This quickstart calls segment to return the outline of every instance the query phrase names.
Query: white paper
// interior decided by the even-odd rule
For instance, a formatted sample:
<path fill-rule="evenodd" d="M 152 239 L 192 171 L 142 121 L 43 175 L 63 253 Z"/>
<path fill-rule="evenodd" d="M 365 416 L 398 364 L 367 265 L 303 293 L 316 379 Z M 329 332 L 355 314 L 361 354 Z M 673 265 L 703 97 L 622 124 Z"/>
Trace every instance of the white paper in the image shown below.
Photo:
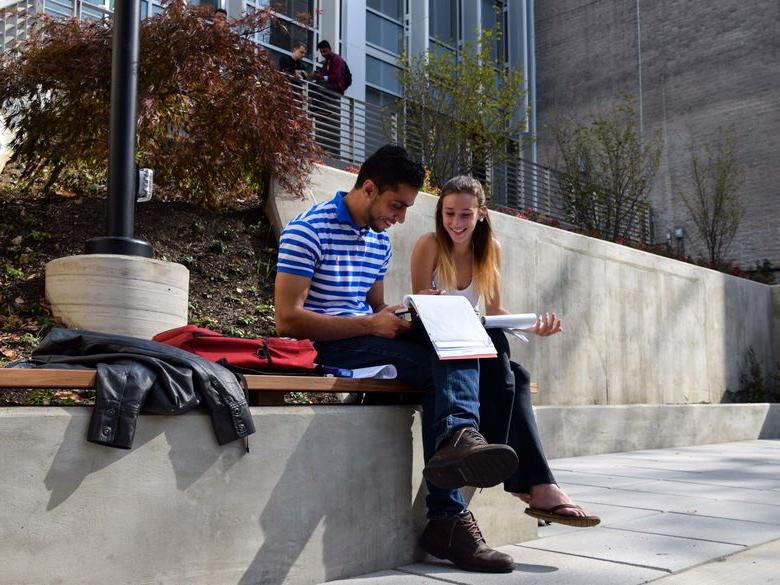
<path fill-rule="evenodd" d="M 364 379 L 368 378 L 379 379 L 395 379 L 397 376 L 397 370 L 395 366 L 391 364 L 384 365 L 381 365 L 370 367 L 359 368 L 351 370 L 353 378 Z"/>
<path fill-rule="evenodd" d="M 505 332 L 526 343 L 529 343 L 529 340 L 524 333 L 517 329 L 504 329 Z"/>
<path fill-rule="evenodd" d="M 498 315 L 484 316 L 483 320 L 486 328 L 519 329 L 528 329 L 533 327 L 537 321 L 537 315 L 532 313 L 526 314 L 516 314 Z"/>
<path fill-rule="evenodd" d="M 474 357 L 496 357 L 496 351 L 473 307 L 463 295 L 407 295 L 404 299 L 404 304 L 415 309 L 440 359 L 450 359 Z"/>

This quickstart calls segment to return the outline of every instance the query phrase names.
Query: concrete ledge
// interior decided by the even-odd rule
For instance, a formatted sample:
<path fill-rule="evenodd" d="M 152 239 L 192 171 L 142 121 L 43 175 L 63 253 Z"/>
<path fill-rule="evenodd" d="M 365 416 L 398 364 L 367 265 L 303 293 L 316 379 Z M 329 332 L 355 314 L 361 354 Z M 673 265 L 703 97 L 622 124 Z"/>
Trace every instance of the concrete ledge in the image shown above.
<path fill-rule="evenodd" d="M 425 519 L 419 416 L 411 407 L 334 407 L 252 408 L 258 433 L 250 438 L 251 452 L 245 453 L 241 441 L 218 448 L 207 416 L 193 414 L 175 417 L 143 416 L 131 451 L 110 449 L 85 442 L 90 410 L 77 408 L 0 408 L 0 499 L 7 504 L 0 518 L 0 583 L 27 584 L 54 583 L 94 584 L 149 583 L 180 585 L 319 583 L 404 565 L 417 560 L 416 541 Z M 515 499 L 498 487 L 473 495 L 471 506 L 492 545 L 534 539 L 537 528 Z"/>
<path fill-rule="evenodd" d="M 252 408 L 258 433 L 251 437 L 251 452 L 246 454 L 240 442 L 218 448 L 207 415 L 142 416 L 132 451 L 105 448 L 84 441 L 90 410 L 78 408 L 0 408 L 0 500 L 6 504 L 0 518 L 0 582 L 17 585 L 46 583 L 211 585 L 230 584 L 312 584 L 398 567 L 420 559 L 415 543 L 425 521 L 419 414 L 411 407 L 393 406 L 376 407 L 323 406 Z M 780 405 L 735 405 L 571 407 L 541 407 L 536 410 L 547 453 L 552 458 L 617 451 L 780 437 Z M 498 487 L 476 493 L 469 491 L 470 505 L 491 545 L 515 543 L 535 538 L 537 528 L 515 499 Z"/>
<path fill-rule="evenodd" d="M 758 439 L 780 439 L 780 404 L 719 404 L 714 405 L 634 405 L 612 406 L 578 406 L 566 407 L 546 406 L 536 407 L 535 411 L 546 454 L 550 459 L 637 450 L 675 447 Z"/>

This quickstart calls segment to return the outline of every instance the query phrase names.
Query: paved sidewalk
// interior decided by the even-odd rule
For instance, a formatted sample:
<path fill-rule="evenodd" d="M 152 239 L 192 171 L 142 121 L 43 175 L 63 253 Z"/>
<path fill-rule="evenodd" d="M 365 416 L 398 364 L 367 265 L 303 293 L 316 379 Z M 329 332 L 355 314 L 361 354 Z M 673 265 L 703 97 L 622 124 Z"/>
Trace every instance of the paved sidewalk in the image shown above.
<path fill-rule="evenodd" d="M 552 460 L 557 480 L 580 505 L 603 518 L 601 526 L 585 530 L 557 525 L 539 527 L 539 539 L 500 548 L 514 557 L 516 563 L 514 573 L 497 575 L 461 572 L 448 562 L 435 560 L 336 582 L 340 585 L 438 585 L 444 583 L 478 585 L 557 585 L 564 584 L 631 585 L 658 580 L 659 585 L 744 584 L 780 583 L 780 440 L 759 440 L 734 443 L 622 453 Z"/>

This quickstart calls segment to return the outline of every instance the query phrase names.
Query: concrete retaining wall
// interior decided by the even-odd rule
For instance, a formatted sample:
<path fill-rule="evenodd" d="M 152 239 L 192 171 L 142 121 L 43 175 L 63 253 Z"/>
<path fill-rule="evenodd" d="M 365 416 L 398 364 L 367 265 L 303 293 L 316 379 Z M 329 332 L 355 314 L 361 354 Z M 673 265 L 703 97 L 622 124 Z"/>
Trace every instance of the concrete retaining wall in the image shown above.
<path fill-rule="evenodd" d="M 546 454 L 550 459 L 647 449 L 655 449 L 758 439 L 780 439 L 780 404 L 719 404 L 715 405 L 640 405 L 564 407 L 550 406 L 537 407 L 535 411 Z"/>
<path fill-rule="evenodd" d="M 90 410 L 78 408 L 0 408 L 0 501 L 5 503 L 0 519 L 0 582 L 17 585 L 154 583 L 176 585 L 312 584 L 406 564 L 415 560 L 416 541 L 425 521 L 419 419 L 411 407 L 322 407 L 252 408 L 258 432 L 250 438 L 251 453 L 245 453 L 241 441 L 219 448 L 206 415 L 142 416 L 132 451 L 105 448 L 84 441 Z M 472 508 L 489 540 L 496 545 L 535 537 L 535 523 L 523 514 L 520 502 L 497 487 L 472 496 Z"/>
<path fill-rule="evenodd" d="M 726 389 L 737 390 L 749 347 L 754 349 L 768 379 L 780 347 L 774 339 L 772 287 L 688 264 L 494 212 L 490 216 L 503 249 L 504 305 L 515 312 L 557 311 L 564 318 L 564 333 L 548 339 L 535 339 L 529 344 L 513 343 L 514 357 L 529 368 L 540 387 L 539 404 L 567 405 L 662 403 L 719 403 Z M 434 230 L 435 197 L 421 193 L 407 215 L 405 224 L 389 229 L 395 252 L 385 283 L 386 302 L 395 303 L 410 291 L 409 258 L 415 242 L 422 233 Z M 326 167 L 318 167 L 311 178 L 310 192 L 306 199 L 295 198 L 276 187 L 269 201 L 269 218 L 282 226 L 314 202 L 331 198 L 337 190 L 349 190 L 355 182 L 355 175 Z"/>
<path fill-rule="evenodd" d="M 258 433 L 251 437 L 251 453 L 245 453 L 240 442 L 218 448 L 206 415 L 191 414 L 177 417 L 145 416 L 140 419 L 134 447 L 130 452 L 98 446 L 85 441 L 90 410 L 78 408 L 0 408 L 0 499 L 4 504 L 0 519 L 0 583 L 23 585 L 185 584 L 190 585 L 313 584 L 406 564 L 415 559 L 415 542 L 424 522 L 424 495 L 418 414 L 410 407 L 319 407 L 252 408 Z M 775 405 L 544 407 L 536 410 L 548 454 L 553 457 L 759 438 L 780 438 L 780 409 Z M 535 524 L 523 514 L 521 504 L 498 487 L 471 495 L 471 507 L 491 544 L 518 542 L 535 537 Z"/>

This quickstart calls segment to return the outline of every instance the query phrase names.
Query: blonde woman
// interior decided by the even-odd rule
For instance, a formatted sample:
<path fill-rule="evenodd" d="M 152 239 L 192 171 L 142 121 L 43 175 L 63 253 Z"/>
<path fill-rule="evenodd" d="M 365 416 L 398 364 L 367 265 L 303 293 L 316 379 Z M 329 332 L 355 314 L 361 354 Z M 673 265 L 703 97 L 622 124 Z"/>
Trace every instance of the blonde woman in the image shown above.
<path fill-rule="evenodd" d="M 502 307 L 500 285 L 500 246 L 493 234 L 486 206 L 484 192 L 478 180 L 468 176 L 457 176 L 443 186 L 437 205 L 435 221 L 436 231 L 421 236 L 415 246 L 411 260 L 412 290 L 419 294 L 456 294 L 464 296 L 477 308 L 482 299 L 487 315 L 509 313 Z M 504 489 L 528 504 L 526 513 L 538 519 L 575 526 L 594 526 L 600 522 L 598 517 L 588 515 L 568 497 L 556 483 L 545 457 L 531 406 L 529 373 L 519 365 L 510 361 L 509 344 L 502 330 L 490 329 L 489 333 L 498 352 L 498 359 L 480 359 L 480 430 L 490 443 L 506 443 L 515 450 L 520 461 L 517 471 L 504 482 Z M 544 315 L 529 332 L 541 337 L 552 335 L 561 331 L 561 322 L 554 313 Z"/>

